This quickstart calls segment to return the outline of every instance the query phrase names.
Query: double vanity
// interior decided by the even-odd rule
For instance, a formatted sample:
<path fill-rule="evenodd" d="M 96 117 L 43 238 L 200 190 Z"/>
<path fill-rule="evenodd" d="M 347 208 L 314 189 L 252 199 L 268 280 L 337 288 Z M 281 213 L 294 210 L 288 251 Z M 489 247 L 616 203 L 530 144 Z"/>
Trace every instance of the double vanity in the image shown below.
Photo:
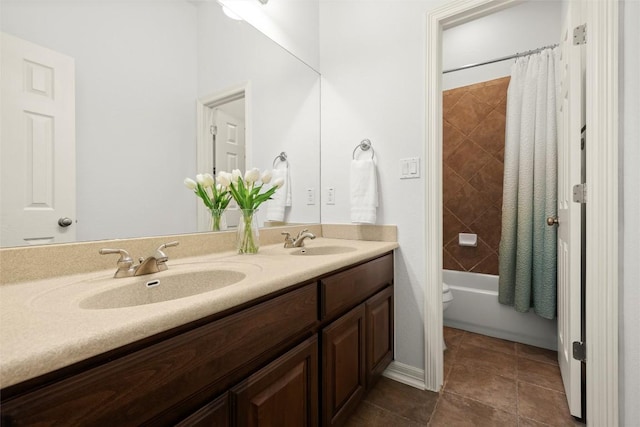
<path fill-rule="evenodd" d="M 310 230 L 319 237 L 300 248 L 284 248 L 282 243 L 274 243 L 281 229 L 260 232 L 264 244 L 257 255 L 239 255 L 224 249 L 230 233 L 219 233 L 216 242 L 201 240 L 215 237 L 196 236 L 176 237 L 181 246 L 166 249 L 168 270 L 140 276 L 113 278 L 115 267 L 109 270 L 82 272 L 0 285 L 0 338 L 2 425 L 292 425 L 342 425 L 393 358 L 393 251 L 397 246 L 394 227 L 315 226 Z M 3 264 L 18 254 L 1 253 Z"/>

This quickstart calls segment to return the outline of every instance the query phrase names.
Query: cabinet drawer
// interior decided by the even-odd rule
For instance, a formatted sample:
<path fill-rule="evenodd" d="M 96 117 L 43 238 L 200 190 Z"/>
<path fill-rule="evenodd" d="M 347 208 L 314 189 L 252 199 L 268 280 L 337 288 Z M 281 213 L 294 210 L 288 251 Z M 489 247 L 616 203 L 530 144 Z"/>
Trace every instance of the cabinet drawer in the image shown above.
<path fill-rule="evenodd" d="M 393 283 L 393 254 L 389 254 L 334 275 L 321 279 L 321 320 L 332 318 L 363 301 L 380 289 Z"/>
<path fill-rule="evenodd" d="M 115 360 L 29 393 L 4 402 L 2 406 L 2 421 L 12 425 L 139 425 L 155 417 L 154 425 L 164 424 L 177 414 L 190 411 L 186 407 L 173 413 L 172 407 L 182 407 L 181 402 L 191 395 L 188 406 L 195 409 L 253 370 L 267 357 L 272 357 L 279 347 L 315 325 L 317 321 L 317 290 L 314 283 L 268 301 Z"/>

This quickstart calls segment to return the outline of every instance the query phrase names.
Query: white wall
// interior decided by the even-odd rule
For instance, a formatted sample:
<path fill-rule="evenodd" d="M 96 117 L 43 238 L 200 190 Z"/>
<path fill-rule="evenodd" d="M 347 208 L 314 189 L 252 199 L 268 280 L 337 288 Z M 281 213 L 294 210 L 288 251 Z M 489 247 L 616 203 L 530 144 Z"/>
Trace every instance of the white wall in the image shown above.
<path fill-rule="evenodd" d="M 561 2 L 547 1 L 528 1 L 520 4 L 455 27 L 443 31 L 443 69 L 446 70 L 470 64 L 483 62 L 558 43 L 560 39 L 561 23 Z M 514 59 L 472 68 L 443 74 L 443 90 L 469 85 L 510 75 Z"/>
<path fill-rule="evenodd" d="M 195 173 L 195 154 L 196 40 L 196 8 L 188 2 L 158 2 L 58 1 L 52 2 L 3 0 L 2 5 L 2 30 L 74 57 L 76 66 L 76 141 L 77 163 L 77 236 L 78 240 L 94 240 L 118 237 L 132 237 L 149 235 L 181 233 L 195 231 L 195 206 L 192 195 L 185 191 L 182 180 Z M 170 207 L 165 200 L 173 201 Z"/>
<path fill-rule="evenodd" d="M 425 179 L 399 180 L 399 159 L 407 157 L 420 157 L 424 165 L 425 145 L 425 65 L 427 12 L 441 5 L 443 1 L 408 1 L 390 0 L 350 1 L 325 0 L 320 3 L 320 55 L 322 78 L 322 188 L 334 187 L 336 191 L 336 205 L 322 205 L 322 221 L 329 223 L 349 223 L 348 173 L 352 150 L 361 139 L 368 138 L 372 141 L 378 162 L 380 201 L 377 224 L 398 224 L 400 248 L 396 257 L 396 360 L 419 369 L 424 367 L 423 299 L 425 282 L 424 271 L 425 249 L 423 240 L 425 213 L 424 193 Z M 541 5 L 557 12 L 557 18 L 544 20 L 546 26 L 555 21 L 551 42 L 559 40 L 560 8 Z M 490 52 L 481 52 L 479 47 L 474 51 L 482 59 L 490 59 L 497 53 L 489 43 Z M 531 47 L 538 47 L 545 36 L 540 36 Z M 514 53 L 509 45 L 507 53 Z M 542 31 L 548 31 L 541 26 L 536 26 Z"/>
<path fill-rule="evenodd" d="M 320 177 L 320 78 L 317 72 L 291 55 L 280 46 L 253 28 L 248 31 L 244 22 L 233 21 L 224 15 L 217 3 L 202 3 L 198 10 L 198 59 L 198 96 L 211 95 L 250 81 L 250 95 L 246 100 L 251 110 L 246 124 L 251 141 L 247 141 L 247 168 L 256 167 L 262 170 L 273 168 L 273 159 L 282 151 L 287 152 L 290 169 L 292 196 L 292 207 L 287 209 L 285 218 L 287 222 L 320 222 L 319 200 L 309 206 L 306 201 L 306 188 L 318 190 Z M 264 220 L 267 205 L 260 208 L 260 221 Z"/>
<path fill-rule="evenodd" d="M 640 259 L 640 192 L 637 187 L 640 182 L 640 126 L 638 119 L 640 115 L 640 62 L 638 56 L 640 49 L 640 31 L 638 27 L 640 20 L 640 1 L 628 0 L 622 3 L 623 28 L 621 32 L 623 65 L 621 83 L 621 111 L 623 120 L 621 128 L 622 149 L 621 156 L 622 171 L 620 175 L 622 190 L 622 225 L 621 229 L 622 289 L 620 297 L 622 311 L 620 337 L 620 364 L 621 410 L 620 425 L 632 425 L 640 420 L 640 407 L 637 403 L 640 392 L 640 326 L 640 271 L 637 264 Z"/>
<path fill-rule="evenodd" d="M 326 223 L 349 223 L 349 167 L 354 147 L 364 138 L 370 138 L 376 153 L 380 197 L 377 224 L 397 224 L 400 248 L 396 251 L 395 298 L 396 361 L 418 368 L 424 369 L 424 333 L 423 329 L 424 269 L 425 249 L 423 239 L 425 215 L 424 179 L 400 180 L 399 158 L 420 157 L 424 162 L 425 134 L 425 53 L 426 11 L 443 3 L 432 1 L 334 1 L 326 0 L 320 4 L 320 54 L 322 79 L 322 188 L 334 187 L 336 205 L 322 205 L 322 221 Z"/>
<path fill-rule="evenodd" d="M 316 70 L 319 70 L 319 0 L 272 0 L 263 5 L 257 0 L 222 0 L 220 1 L 245 20 Z"/>

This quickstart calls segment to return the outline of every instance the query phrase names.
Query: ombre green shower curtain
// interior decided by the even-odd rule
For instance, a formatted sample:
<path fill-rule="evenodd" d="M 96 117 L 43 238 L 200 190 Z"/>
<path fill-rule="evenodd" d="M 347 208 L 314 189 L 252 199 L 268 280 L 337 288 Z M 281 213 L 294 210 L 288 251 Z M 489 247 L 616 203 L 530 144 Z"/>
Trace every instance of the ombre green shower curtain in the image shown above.
<path fill-rule="evenodd" d="M 531 307 L 541 317 L 552 319 L 556 317 L 556 280 L 557 234 L 556 227 L 546 225 L 546 217 L 556 216 L 557 208 L 556 64 L 557 49 L 546 49 L 539 53 L 518 59 L 513 66 L 507 97 L 507 113 L 505 147 L 502 220 L 502 232 L 499 253 L 499 303 L 513 306 L 518 312 L 527 312 Z"/>

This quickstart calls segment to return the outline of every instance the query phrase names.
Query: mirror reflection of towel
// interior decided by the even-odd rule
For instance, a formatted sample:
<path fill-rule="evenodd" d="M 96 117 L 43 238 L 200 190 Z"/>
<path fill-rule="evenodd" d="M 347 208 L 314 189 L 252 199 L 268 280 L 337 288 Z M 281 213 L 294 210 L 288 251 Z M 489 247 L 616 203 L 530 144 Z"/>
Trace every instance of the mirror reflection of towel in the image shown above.
<path fill-rule="evenodd" d="M 376 224 L 376 209 L 378 205 L 378 197 L 376 171 L 376 167 L 373 159 L 367 159 L 365 160 L 352 160 L 350 170 L 350 190 L 351 212 L 351 222 L 356 223 Z"/>
<path fill-rule="evenodd" d="M 284 181 L 283 186 L 274 193 L 271 199 L 267 203 L 267 220 L 272 221 L 284 221 L 285 211 L 286 207 L 291 205 L 291 190 L 289 169 L 287 165 L 278 169 L 274 169 L 272 173 L 272 182 L 281 177 Z"/>

